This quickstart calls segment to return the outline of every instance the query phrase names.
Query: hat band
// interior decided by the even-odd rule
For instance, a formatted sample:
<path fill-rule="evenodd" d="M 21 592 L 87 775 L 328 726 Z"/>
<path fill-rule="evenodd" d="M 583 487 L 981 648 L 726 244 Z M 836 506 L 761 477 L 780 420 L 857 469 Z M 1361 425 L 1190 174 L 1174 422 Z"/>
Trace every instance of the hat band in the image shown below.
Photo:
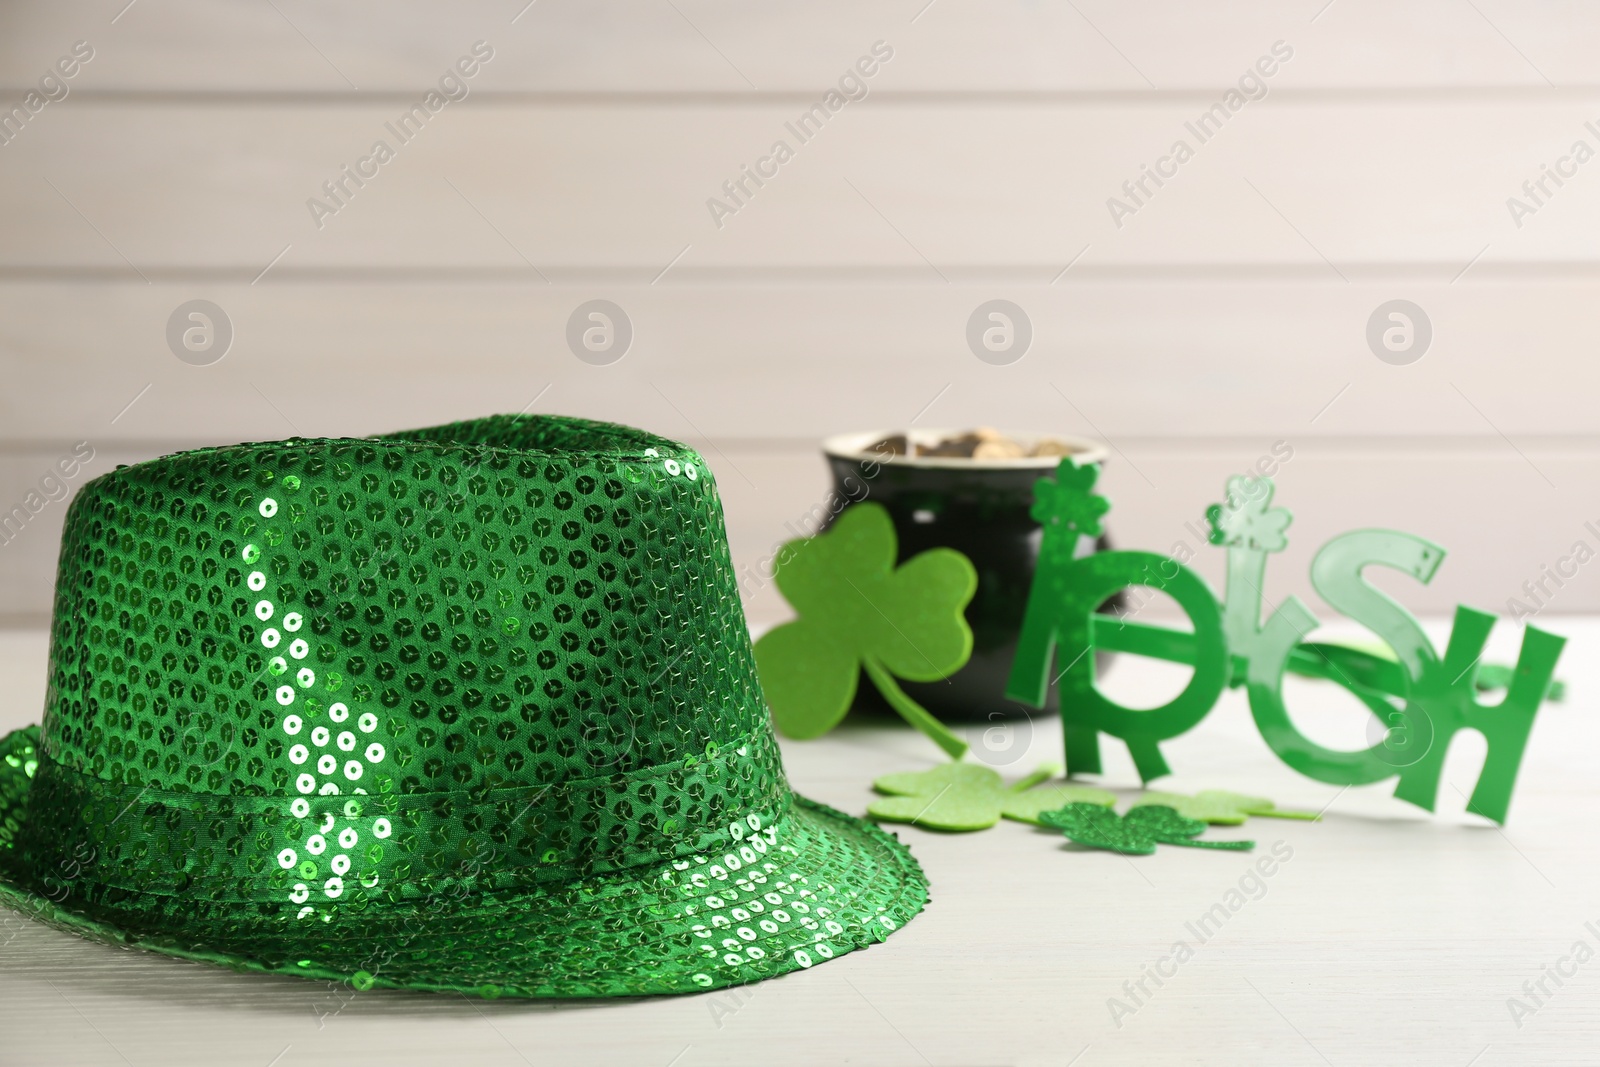
<path fill-rule="evenodd" d="M 218 795 L 163 790 L 90 776 L 40 755 L 18 844 L 26 868 L 35 871 L 44 893 L 61 904 L 78 890 L 198 897 L 217 903 L 331 904 L 378 897 L 390 903 L 426 897 L 467 875 L 481 891 L 499 891 L 574 880 L 609 871 L 738 847 L 755 825 L 768 827 L 782 818 L 792 801 L 771 736 L 756 735 L 725 746 L 709 746 L 707 755 L 610 776 L 466 791 L 403 794 L 283 796 Z"/>

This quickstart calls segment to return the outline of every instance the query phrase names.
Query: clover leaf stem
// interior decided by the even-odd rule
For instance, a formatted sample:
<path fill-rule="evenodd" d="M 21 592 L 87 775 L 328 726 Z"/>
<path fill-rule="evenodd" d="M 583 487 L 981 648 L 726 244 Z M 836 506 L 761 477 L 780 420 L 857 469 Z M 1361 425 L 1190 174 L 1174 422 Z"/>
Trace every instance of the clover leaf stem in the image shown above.
<path fill-rule="evenodd" d="M 1020 793 L 1053 777 L 1061 771 L 1061 767 L 1056 764 L 1044 764 L 1031 773 L 1008 788 L 1007 792 Z"/>
<path fill-rule="evenodd" d="M 957 737 L 931 714 L 903 691 L 888 670 L 871 657 L 863 657 L 862 663 L 870 679 L 897 713 L 936 744 L 954 760 L 961 760 L 969 749 L 967 743 Z"/>

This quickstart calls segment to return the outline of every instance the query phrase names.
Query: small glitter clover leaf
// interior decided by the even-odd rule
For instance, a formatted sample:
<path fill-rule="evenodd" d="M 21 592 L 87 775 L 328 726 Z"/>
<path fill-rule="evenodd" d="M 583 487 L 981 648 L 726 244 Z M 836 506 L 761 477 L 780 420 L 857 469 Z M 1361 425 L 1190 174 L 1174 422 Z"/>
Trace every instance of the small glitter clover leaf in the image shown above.
<path fill-rule="evenodd" d="M 1317 813 L 1277 809 L 1273 801 L 1263 798 L 1219 790 L 1205 790 L 1193 796 L 1155 791 L 1145 793 L 1132 803 L 1134 808 L 1157 805 L 1171 808 L 1186 818 L 1216 825 L 1241 825 L 1251 816 L 1317 821 L 1321 819 Z"/>
<path fill-rule="evenodd" d="M 901 716 L 940 746 L 952 759 L 960 759 L 969 747 L 898 686 L 895 677 L 923 683 L 941 680 L 965 665 L 972 651 L 973 635 L 962 613 L 976 591 L 977 573 L 966 556 L 948 547 L 928 549 L 896 568 L 897 538 L 886 508 L 873 502 L 848 506 L 828 532 L 787 543 L 779 553 L 774 572 L 777 587 L 800 617 L 771 630 L 754 645 L 760 682 L 780 733 L 799 740 L 820 737 L 840 722 L 852 704 L 862 670 Z"/>
<path fill-rule="evenodd" d="M 1074 803 L 1057 810 L 1040 813 L 1039 821 L 1043 825 L 1061 830 L 1067 838 L 1079 845 L 1131 855 L 1153 855 L 1158 843 L 1224 850 L 1248 850 L 1254 848 L 1254 841 L 1203 841 L 1192 840 L 1205 830 L 1206 823 L 1184 817 L 1170 807 L 1155 805 L 1135 807 L 1122 817 L 1111 809 L 1090 804 Z"/>
<path fill-rule="evenodd" d="M 1207 508 L 1206 517 L 1211 528 L 1208 537 L 1211 544 L 1247 548 L 1253 551 L 1270 552 L 1282 551 L 1287 545 L 1286 530 L 1293 518 L 1289 509 L 1269 507 L 1275 487 L 1270 479 L 1235 476 L 1228 480 L 1225 501 Z"/>
<path fill-rule="evenodd" d="M 1070 456 L 1060 460 L 1054 479 L 1042 478 L 1034 483 L 1034 501 L 1030 510 L 1031 517 L 1045 527 L 1047 534 L 1057 531 L 1099 538 L 1102 532 L 1101 519 L 1111 507 L 1106 497 L 1093 493 L 1100 469 L 1096 464 L 1078 465 Z"/>
<path fill-rule="evenodd" d="M 880 821 L 911 823 L 938 830 L 969 831 L 992 827 L 1003 817 L 1038 825 L 1040 813 L 1074 803 L 1109 806 L 1116 798 L 1104 790 L 1067 783 L 1035 787 L 1057 774 L 1061 768 L 1047 764 L 1007 788 L 996 770 L 978 764 L 948 763 L 925 771 L 888 774 L 873 781 L 874 788 L 890 797 L 872 802 L 867 813 Z"/>

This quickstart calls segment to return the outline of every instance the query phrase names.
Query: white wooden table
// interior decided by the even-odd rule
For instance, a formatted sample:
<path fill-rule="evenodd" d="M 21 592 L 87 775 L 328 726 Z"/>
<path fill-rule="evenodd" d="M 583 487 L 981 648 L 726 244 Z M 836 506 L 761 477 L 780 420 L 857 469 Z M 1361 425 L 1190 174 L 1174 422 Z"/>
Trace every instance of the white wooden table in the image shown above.
<path fill-rule="evenodd" d="M 1271 795 L 1282 806 L 1329 810 L 1321 823 L 1262 820 L 1209 835 L 1255 837 L 1254 854 L 1167 848 L 1146 859 L 1066 850 L 1058 836 L 1016 823 L 965 836 L 901 830 L 933 882 L 931 908 L 882 946 L 736 993 L 589 1003 L 473 1002 L 439 995 L 335 992 L 318 983 L 259 977 L 94 945 L 0 912 L 0 1064 L 371 1064 L 622 1064 L 655 1067 L 852 1063 L 883 1065 L 1322 1064 L 1550 1065 L 1595 1063 L 1600 1016 L 1600 960 L 1563 962 L 1562 986 L 1543 976 L 1581 941 L 1600 950 L 1600 856 L 1592 844 L 1600 797 L 1594 784 L 1600 728 L 1592 711 L 1600 620 L 1564 618 L 1546 625 L 1573 638 L 1559 672 L 1570 683 L 1567 701 L 1540 713 L 1507 829 L 1462 814 L 1483 750 L 1476 738 L 1459 740 L 1448 761 L 1438 815 L 1430 817 L 1389 797 L 1392 783 L 1341 792 L 1290 773 L 1265 749 L 1236 693 L 1194 732 L 1166 747 L 1176 774 L 1161 785 L 1177 792 L 1212 787 Z M 873 775 L 931 765 L 938 753 L 910 730 L 871 723 L 844 727 L 826 740 L 784 746 L 788 772 L 797 790 L 847 810 L 863 812 Z M 0 729 L 35 721 L 43 696 L 45 644 L 41 633 L 0 633 L 0 668 L 6 676 Z M 1308 684 L 1296 690 L 1298 720 L 1321 739 L 1357 745 L 1363 730 L 1349 704 Z M 1043 721 L 1010 736 L 1009 775 L 1060 757 L 1059 724 Z M 1107 685 L 1154 702 L 1173 678 L 1152 668 L 1114 672 Z M 1242 886 L 1252 895 L 1201 943 L 1188 926 Z M 1543 977 L 1550 996 L 1517 1026 L 1507 1002 Z M 1194 951 L 1159 988 L 1145 973 L 1181 940 Z M 1124 751 L 1110 743 L 1107 782 L 1118 789 L 1136 783 Z M 1257 883 L 1248 876 L 1277 841 L 1293 855 Z M 1123 985 L 1143 979 L 1150 996 L 1134 1001 Z M 1111 998 L 1137 1009 L 1114 1022 Z"/>

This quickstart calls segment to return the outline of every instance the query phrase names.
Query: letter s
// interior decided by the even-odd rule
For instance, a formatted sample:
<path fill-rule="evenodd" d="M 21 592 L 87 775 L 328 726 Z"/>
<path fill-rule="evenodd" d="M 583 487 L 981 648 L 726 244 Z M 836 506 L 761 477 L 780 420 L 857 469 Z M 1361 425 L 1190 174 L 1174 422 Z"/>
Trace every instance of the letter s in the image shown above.
<path fill-rule="evenodd" d="M 894 49 L 883 40 L 878 40 L 872 46 L 871 53 L 885 63 L 894 56 Z"/>
<path fill-rule="evenodd" d="M 1362 573 L 1366 566 L 1377 564 L 1400 570 L 1424 584 L 1429 583 L 1446 555 L 1443 548 L 1414 535 L 1384 530 L 1356 530 L 1334 537 L 1319 550 L 1310 568 L 1313 587 L 1330 606 L 1370 629 L 1392 648 L 1414 682 L 1421 677 L 1423 664 L 1436 658 L 1432 644 L 1408 612 L 1385 593 L 1368 583 Z"/>
<path fill-rule="evenodd" d="M 494 57 L 494 49 L 483 40 L 479 40 L 472 45 L 470 52 L 482 62 L 487 62 Z"/>
<path fill-rule="evenodd" d="M 1391 777 L 1426 754 L 1433 745 L 1433 725 L 1426 715 L 1412 716 L 1408 702 L 1404 711 L 1360 688 L 1349 689 L 1389 730 L 1373 747 L 1352 751 L 1328 749 L 1305 736 L 1289 718 L 1283 699 L 1282 681 L 1290 653 L 1316 621 L 1294 595 L 1282 604 L 1249 652 L 1248 680 L 1250 709 L 1264 740 L 1285 763 L 1303 775 L 1332 784 L 1365 784 Z M 1404 608 L 1364 579 L 1363 570 L 1374 563 L 1400 570 L 1427 584 L 1446 555 L 1440 546 L 1409 534 L 1382 530 L 1356 530 L 1331 539 L 1315 555 L 1311 569 L 1312 586 L 1329 606 L 1361 623 L 1391 647 L 1413 686 L 1438 665 L 1438 658 L 1428 638 Z"/>
<path fill-rule="evenodd" d="M 1366 749 L 1351 751 L 1330 749 L 1306 737 L 1292 721 L 1285 706 L 1282 685 L 1290 654 L 1317 622 L 1296 596 L 1285 600 L 1247 650 L 1248 701 L 1258 729 L 1275 754 L 1296 771 L 1317 780 L 1342 785 L 1366 784 L 1391 777 L 1420 759 L 1432 748 L 1434 729 L 1426 715 L 1413 715 L 1409 702 L 1403 711 L 1378 695 L 1339 680 L 1388 728 L 1383 740 Z M 1379 530 L 1357 530 L 1332 539 L 1319 550 L 1311 566 L 1312 585 L 1327 604 L 1370 629 L 1394 650 L 1400 666 L 1414 686 L 1439 663 L 1428 637 L 1399 604 L 1365 580 L 1362 570 L 1375 563 L 1400 570 L 1427 584 L 1446 555 L 1441 547 L 1408 534 Z"/>
<path fill-rule="evenodd" d="M 71 54 L 82 62 L 88 62 L 94 58 L 95 52 L 92 46 L 85 40 L 80 40 L 72 46 Z"/>

